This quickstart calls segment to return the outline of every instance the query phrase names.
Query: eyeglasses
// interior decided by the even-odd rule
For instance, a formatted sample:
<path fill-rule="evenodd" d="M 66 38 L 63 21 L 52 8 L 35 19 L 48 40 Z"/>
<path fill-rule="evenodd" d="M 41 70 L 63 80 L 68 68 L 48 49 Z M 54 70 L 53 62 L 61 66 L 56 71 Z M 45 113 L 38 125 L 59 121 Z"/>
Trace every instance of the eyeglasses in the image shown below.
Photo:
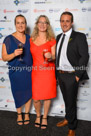
<path fill-rule="evenodd" d="M 39 21 L 38 24 L 43 24 L 44 25 L 49 24 L 47 22 L 43 22 Z"/>

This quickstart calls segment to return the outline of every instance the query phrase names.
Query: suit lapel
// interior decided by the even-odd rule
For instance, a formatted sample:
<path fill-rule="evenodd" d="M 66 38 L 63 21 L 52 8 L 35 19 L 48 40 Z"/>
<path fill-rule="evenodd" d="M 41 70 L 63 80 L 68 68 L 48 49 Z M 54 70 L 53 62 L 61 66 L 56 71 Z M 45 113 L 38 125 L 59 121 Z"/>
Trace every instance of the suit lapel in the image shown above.
<path fill-rule="evenodd" d="M 62 36 L 62 32 L 61 34 L 57 36 L 56 41 L 56 48 L 57 46 L 57 45 L 61 36 Z"/>
<path fill-rule="evenodd" d="M 55 55 L 57 60 L 57 46 L 61 36 L 62 36 L 62 33 L 58 35 L 56 39 L 56 50 Z"/>
<path fill-rule="evenodd" d="M 75 34 L 76 34 L 74 30 L 73 29 L 68 42 L 68 47 L 73 40 L 74 40 Z"/>

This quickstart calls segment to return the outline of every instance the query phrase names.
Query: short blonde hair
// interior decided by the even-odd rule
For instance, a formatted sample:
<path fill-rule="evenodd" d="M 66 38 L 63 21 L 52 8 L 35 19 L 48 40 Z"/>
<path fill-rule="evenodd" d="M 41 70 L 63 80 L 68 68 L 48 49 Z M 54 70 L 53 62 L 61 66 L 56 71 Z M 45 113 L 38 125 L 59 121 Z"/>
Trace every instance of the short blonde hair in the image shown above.
<path fill-rule="evenodd" d="M 51 39 L 55 39 L 55 37 L 54 33 L 50 24 L 50 22 L 47 16 L 43 15 L 40 15 L 37 19 L 36 23 L 35 21 L 35 26 L 31 35 L 33 41 L 37 38 L 38 34 L 38 30 L 39 32 L 37 25 L 39 21 L 40 18 L 43 17 L 46 19 L 46 24 L 47 22 L 48 26 L 46 33 L 46 39 L 50 41 Z"/>

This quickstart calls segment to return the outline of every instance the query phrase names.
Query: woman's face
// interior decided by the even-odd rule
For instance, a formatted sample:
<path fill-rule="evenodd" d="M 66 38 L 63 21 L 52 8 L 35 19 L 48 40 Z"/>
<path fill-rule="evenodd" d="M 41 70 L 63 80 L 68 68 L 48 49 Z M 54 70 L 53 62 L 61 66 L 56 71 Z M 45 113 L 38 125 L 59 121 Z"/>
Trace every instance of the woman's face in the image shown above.
<path fill-rule="evenodd" d="M 24 18 L 22 17 L 18 17 L 17 16 L 15 25 L 16 27 L 16 31 L 22 33 L 24 33 L 26 28 L 26 23 Z"/>
<path fill-rule="evenodd" d="M 44 17 L 40 17 L 40 18 L 37 25 L 39 31 L 42 32 L 46 32 L 48 25 L 47 21 L 46 23 L 46 18 Z"/>

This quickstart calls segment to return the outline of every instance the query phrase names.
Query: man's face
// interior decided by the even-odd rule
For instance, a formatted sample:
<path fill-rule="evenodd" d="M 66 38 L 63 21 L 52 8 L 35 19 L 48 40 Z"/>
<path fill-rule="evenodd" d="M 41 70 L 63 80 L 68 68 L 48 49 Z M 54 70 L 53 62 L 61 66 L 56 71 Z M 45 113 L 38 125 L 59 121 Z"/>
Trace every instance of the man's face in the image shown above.
<path fill-rule="evenodd" d="M 73 22 L 71 22 L 71 16 L 69 15 L 62 15 L 61 17 L 60 24 L 62 29 L 64 33 L 70 30 L 72 26 Z"/>

